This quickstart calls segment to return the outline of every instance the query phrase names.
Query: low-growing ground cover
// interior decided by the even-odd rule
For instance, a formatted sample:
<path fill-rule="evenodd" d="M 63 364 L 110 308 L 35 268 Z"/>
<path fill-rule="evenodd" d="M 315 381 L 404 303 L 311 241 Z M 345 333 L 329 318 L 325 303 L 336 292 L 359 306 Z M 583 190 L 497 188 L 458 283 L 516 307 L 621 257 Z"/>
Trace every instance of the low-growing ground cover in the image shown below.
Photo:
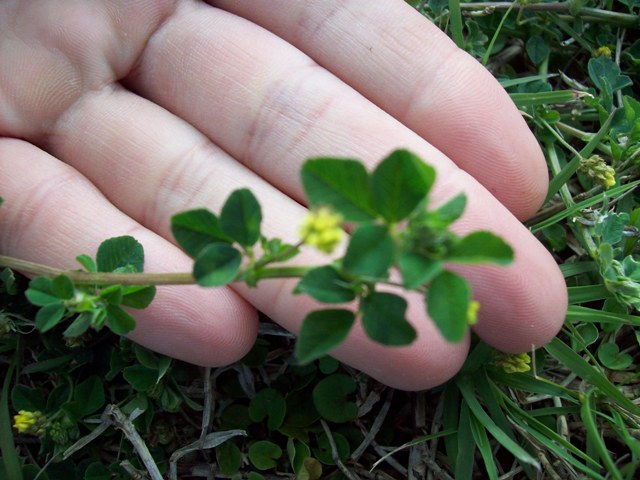
<path fill-rule="evenodd" d="M 327 357 L 302 366 L 294 358 L 295 338 L 266 320 L 253 351 L 238 364 L 213 370 L 197 368 L 156 354 L 104 330 L 66 339 L 60 326 L 41 334 L 33 329 L 37 309 L 23 297 L 29 282 L 5 269 L 0 274 L 0 370 L 4 379 L 0 402 L 0 478 L 101 479 L 154 478 L 401 478 L 636 478 L 640 456 L 639 348 L 640 266 L 637 259 L 640 216 L 636 186 L 640 180 L 640 106 L 638 90 L 640 66 L 640 4 L 635 0 L 600 2 L 532 3 L 435 1 L 418 3 L 414 6 L 449 33 L 456 42 L 486 65 L 512 96 L 538 138 L 546 156 L 552 180 L 547 204 L 527 224 L 554 255 L 566 277 L 570 304 L 564 329 L 552 343 L 530 355 L 506 356 L 477 341 L 462 372 L 442 387 L 420 394 L 393 391 Z"/>

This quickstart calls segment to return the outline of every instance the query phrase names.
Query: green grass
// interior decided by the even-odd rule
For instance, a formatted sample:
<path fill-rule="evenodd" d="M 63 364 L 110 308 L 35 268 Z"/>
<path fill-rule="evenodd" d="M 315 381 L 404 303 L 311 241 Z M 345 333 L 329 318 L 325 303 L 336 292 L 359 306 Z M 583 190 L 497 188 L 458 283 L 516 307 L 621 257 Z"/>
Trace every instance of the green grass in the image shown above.
<path fill-rule="evenodd" d="M 4 379 L 0 403 L 0 478 L 34 478 L 49 479 L 208 478 L 292 478 L 295 471 L 302 478 L 451 478 L 636 479 L 640 456 L 640 315 L 640 268 L 637 263 L 640 216 L 636 187 L 640 180 L 640 50 L 637 0 L 624 1 L 517 4 L 508 3 L 484 4 L 434 0 L 414 5 L 495 74 L 523 112 L 546 154 L 552 179 L 548 201 L 528 225 L 559 262 L 569 288 L 570 304 L 564 328 L 556 339 L 532 355 L 532 371 L 505 371 L 506 359 L 486 345 L 477 341 L 464 368 L 454 380 L 430 392 L 410 393 L 391 390 L 327 357 L 305 367 L 294 365 L 294 337 L 266 321 L 253 351 L 241 362 L 221 369 L 201 369 L 158 355 L 105 331 L 89 333 L 74 343 L 65 342 L 59 327 L 41 335 L 33 330 L 35 310 L 23 297 L 26 281 L 5 271 L 0 274 L 0 369 Z M 43 439 L 9 430 L 6 419 L 21 410 L 44 411 L 50 423 Z M 587 165 L 584 159 L 596 155 L 602 158 Z M 615 170 L 615 185 L 605 188 L 612 174 Z"/>

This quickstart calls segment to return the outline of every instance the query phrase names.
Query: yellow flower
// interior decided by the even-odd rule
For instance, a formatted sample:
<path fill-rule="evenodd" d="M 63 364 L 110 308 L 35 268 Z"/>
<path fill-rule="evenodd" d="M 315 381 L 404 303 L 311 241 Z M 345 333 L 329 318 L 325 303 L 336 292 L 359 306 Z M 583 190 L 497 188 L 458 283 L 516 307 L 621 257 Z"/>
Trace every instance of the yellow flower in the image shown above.
<path fill-rule="evenodd" d="M 616 184 L 615 175 L 615 170 L 610 166 L 606 164 L 604 159 L 598 155 L 594 155 L 590 157 L 581 159 L 579 171 L 588 175 L 595 181 L 603 186 L 607 189 Z"/>
<path fill-rule="evenodd" d="M 41 436 L 45 434 L 46 418 L 42 412 L 38 411 L 32 411 L 20 410 L 18 414 L 14 416 L 14 423 L 13 427 L 21 433 Z"/>
<path fill-rule="evenodd" d="M 341 216 L 327 208 L 323 207 L 317 210 L 311 211 L 304 219 L 299 232 L 302 239 L 305 244 L 312 246 L 325 253 L 331 253 L 344 237 L 344 232 L 341 227 L 342 220 Z"/>
<path fill-rule="evenodd" d="M 499 353 L 492 363 L 495 365 L 500 367 L 507 373 L 525 372 L 530 371 L 531 358 L 527 353 L 517 354 L 513 354 Z"/>
<path fill-rule="evenodd" d="M 480 307 L 480 303 L 478 301 L 472 300 L 469 304 L 467 310 L 467 323 L 470 325 L 475 325 L 477 322 L 477 314 Z"/>
<path fill-rule="evenodd" d="M 601 46 L 593 52 L 592 56 L 595 57 L 604 57 L 611 58 L 612 54 L 612 53 L 611 49 L 607 46 Z"/>

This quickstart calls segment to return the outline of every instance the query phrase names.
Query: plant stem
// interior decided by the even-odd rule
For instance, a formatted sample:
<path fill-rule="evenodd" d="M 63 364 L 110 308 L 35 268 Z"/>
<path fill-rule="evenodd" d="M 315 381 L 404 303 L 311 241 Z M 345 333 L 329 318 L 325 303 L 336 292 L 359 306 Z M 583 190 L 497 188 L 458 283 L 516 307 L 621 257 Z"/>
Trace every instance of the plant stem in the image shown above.
<path fill-rule="evenodd" d="M 585 21 L 609 23 L 613 25 L 630 28 L 636 28 L 640 26 L 640 17 L 636 15 L 602 10 L 597 8 L 583 7 L 576 12 L 571 11 L 572 7 L 571 2 L 556 2 L 527 4 L 523 5 L 518 3 L 506 2 L 480 2 L 476 3 L 460 3 L 459 8 L 463 11 L 485 11 L 489 13 L 496 11 L 505 11 L 512 7 L 515 11 L 523 10 L 545 12 L 568 13 L 581 16 Z"/>
<path fill-rule="evenodd" d="M 186 285 L 197 284 L 191 272 L 161 273 L 125 273 L 91 272 L 65 270 L 6 256 L 0 256 L 0 267 L 7 267 L 21 272 L 25 274 L 40 275 L 51 277 L 63 274 L 67 276 L 77 285 L 105 285 L 109 284 L 132 285 Z M 278 267 L 264 268 L 257 270 L 257 280 L 275 278 L 282 278 L 301 277 L 314 267 L 310 266 L 280 266 Z M 238 274 L 237 280 L 241 280 L 244 274 L 244 270 Z"/>
<path fill-rule="evenodd" d="M 101 285 L 110 284 L 133 285 L 183 285 L 196 283 L 191 273 L 125 273 L 91 272 L 64 270 L 16 258 L 0 255 L 0 266 L 11 268 L 26 274 L 41 275 L 52 277 L 63 274 L 67 276 L 77 285 Z"/>

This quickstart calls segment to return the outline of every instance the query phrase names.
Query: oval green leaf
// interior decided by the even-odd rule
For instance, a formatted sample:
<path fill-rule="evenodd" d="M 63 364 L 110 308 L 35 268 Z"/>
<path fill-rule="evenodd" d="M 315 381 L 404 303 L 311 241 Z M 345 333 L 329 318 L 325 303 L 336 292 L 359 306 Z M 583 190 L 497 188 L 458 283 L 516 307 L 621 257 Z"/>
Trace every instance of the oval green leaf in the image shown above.
<path fill-rule="evenodd" d="M 73 282 L 67 275 L 62 274 L 53 278 L 51 284 L 51 289 L 53 294 L 57 297 L 61 299 L 67 300 L 72 298 L 75 292 Z"/>
<path fill-rule="evenodd" d="M 268 417 L 267 426 L 271 431 L 276 430 L 282 425 L 286 414 L 286 403 L 283 395 L 277 390 L 271 388 L 267 388 L 258 392 L 251 400 L 248 412 L 252 421 L 256 422 L 260 422 Z"/>
<path fill-rule="evenodd" d="M 427 214 L 428 218 L 428 223 L 431 228 L 445 228 L 447 227 L 461 216 L 466 206 L 467 201 L 465 193 L 460 193 L 435 209 Z"/>
<path fill-rule="evenodd" d="M 468 328 L 467 314 L 471 298 L 471 290 L 466 280 L 460 276 L 450 271 L 444 271 L 431 282 L 426 293 L 427 312 L 445 339 L 451 342 L 458 342 L 463 339 Z"/>
<path fill-rule="evenodd" d="M 358 416 L 358 409 L 355 403 L 347 399 L 356 390 L 356 384 L 352 378 L 343 374 L 336 374 L 325 378 L 318 383 L 314 389 L 312 395 L 314 404 L 317 410 L 323 418 L 332 422 L 339 423 L 343 423 L 353 421 Z"/>
<path fill-rule="evenodd" d="M 260 236 L 260 230 L 262 218 L 261 208 L 256 198 L 250 190 L 246 188 L 235 190 L 227 199 L 221 211 L 220 218 L 220 226 L 223 232 L 244 247 L 249 247 L 255 244 L 258 240 Z"/>
<path fill-rule="evenodd" d="M 348 334 L 355 320 L 355 315 L 352 311 L 336 309 L 334 310 L 329 309 L 316 311 L 309 313 L 304 320 L 298 338 L 295 351 L 298 361 L 302 364 L 308 363 L 327 354 L 334 348 L 344 341 Z"/>
<path fill-rule="evenodd" d="M 135 321 L 133 317 L 119 306 L 117 305 L 108 305 L 106 311 L 106 320 L 108 323 L 110 329 L 115 333 L 121 335 L 125 335 L 130 332 L 135 328 Z"/>
<path fill-rule="evenodd" d="M 57 303 L 61 300 L 53 293 L 51 284 L 52 282 L 50 278 L 44 276 L 40 276 L 32 279 L 29 284 L 29 288 L 26 290 L 25 294 L 30 303 L 37 306 L 43 306 L 54 303 Z"/>
<path fill-rule="evenodd" d="M 371 186 L 373 197 L 373 204 L 377 212 L 390 223 L 394 223 L 404 219 L 414 210 L 427 195 L 435 179 L 435 170 L 423 162 L 420 158 L 408 151 L 400 149 L 393 152 L 376 167 L 371 176 Z"/>
<path fill-rule="evenodd" d="M 275 443 L 263 440 L 254 443 L 249 447 L 248 456 L 251 463 L 259 470 L 268 470 L 277 466 L 277 461 L 282 455 L 282 449 Z"/>
<path fill-rule="evenodd" d="M 64 336 L 69 338 L 78 337 L 82 335 L 90 328 L 93 318 L 93 312 L 87 311 L 80 313 L 66 329 L 63 334 Z"/>
<path fill-rule="evenodd" d="M 305 460 L 310 457 L 311 451 L 307 444 L 300 440 L 289 437 L 287 440 L 287 452 L 293 472 L 300 478 L 299 471 L 303 468 Z"/>
<path fill-rule="evenodd" d="M 179 245 L 187 254 L 193 258 L 197 257 L 201 250 L 210 243 L 219 242 L 223 242 L 232 243 L 231 238 L 222 231 L 217 216 L 207 209 L 195 209 L 176 214 L 171 219 L 171 229 L 174 237 Z"/>
<path fill-rule="evenodd" d="M 128 383 L 137 391 L 147 391 L 156 385 L 158 377 L 158 373 L 156 369 L 151 369 L 138 364 L 124 368 L 123 372 L 123 376 Z"/>
<path fill-rule="evenodd" d="M 407 345 L 413 342 L 417 335 L 415 330 L 411 324 L 406 320 L 405 315 L 407 307 L 407 303 L 403 298 L 391 293 L 381 292 L 373 292 L 362 299 L 360 303 L 360 310 L 362 313 L 362 320 L 364 329 L 368 336 L 377 342 L 389 346 L 396 346 Z"/>
<path fill-rule="evenodd" d="M 295 293 L 302 292 L 323 303 L 342 303 L 351 301 L 355 299 L 355 293 L 352 289 L 348 287 L 347 282 L 334 267 L 328 265 L 309 270 L 303 277 L 295 288 Z"/>
<path fill-rule="evenodd" d="M 124 286 L 122 292 L 121 304 L 136 309 L 142 309 L 147 308 L 155 296 L 156 292 L 156 286 Z"/>
<path fill-rule="evenodd" d="M 344 269 L 354 274 L 377 278 L 386 278 L 389 270 L 394 260 L 394 243 L 386 226 L 366 224 L 358 227 L 353 234 L 350 240 L 343 262 Z"/>
<path fill-rule="evenodd" d="M 332 158 L 316 158 L 305 161 L 301 170 L 301 177 L 306 196 L 312 206 L 329 206 L 341 214 L 346 222 L 360 222 L 374 219 L 376 215 L 372 203 L 372 198 L 369 183 L 369 177 L 363 164 L 357 160 Z"/>
<path fill-rule="evenodd" d="M 335 465 L 335 462 L 333 452 L 334 448 L 332 446 L 326 433 L 321 433 L 317 439 L 318 447 L 312 451 L 319 461 L 327 465 Z M 332 432 L 333 441 L 335 446 L 335 450 L 340 460 L 345 461 L 350 456 L 351 451 L 348 439 L 340 433 L 336 432 Z"/>
<path fill-rule="evenodd" d="M 103 381 L 96 375 L 90 377 L 78 385 L 77 386 L 74 393 L 74 400 L 82 407 L 82 415 L 84 416 L 92 414 L 99 410 L 104 406 L 105 400 Z"/>
<path fill-rule="evenodd" d="M 633 362 L 632 356 L 626 353 L 621 353 L 617 344 L 609 342 L 605 342 L 600 345 L 597 351 L 598 358 L 605 367 L 611 370 L 626 370 Z"/>
<path fill-rule="evenodd" d="M 99 246 L 96 257 L 96 264 L 98 272 L 112 272 L 118 269 L 131 270 L 138 272 L 142 272 L 144 263 L 144 253 L 143 246 L 134 238 L 130 236 L 120 236 L 111 238 L 104 241 Z"/>
<path fill-rule="evenodd" d="M 24 410 L 31 411 L 44 411 L 46 403 L 42 391 L 22 384 L 17 384 L 12 388 L 11 397 L 13 408 L 16 411 Z"/>
<path fill-rule="evenodd" d="M 526 43 L 526 51 L 529 57 L 533 63 L 537 66 L 541 64 L 550 53 L 550 49 L 545 40 L 541 36 L 537 35 L 533 35 L 529 37 Z"/>
<path fill-rule="evenodd" d="M 432 259 L 418 253 L 408 251 L 400 253 L 398 260 L 398 265 L 402 275 L 404 288 L 410 290 L 418 288 L 425 284 L 442 271 L 443 266 L 441 261 Z"/>
<path fill-rule="evenodd" d="M 56 303 L 51 303 L 44 306 L 37 312 L 35 320 L 36 328 L 41 332 L 45 332 L 56 326 L 63 318 L 65 311 L 65 306 L 60 300 Z"/>
<path fill-rule="evenodd" d="M 496 235 L 487 231 L 477 231 L 467 235 L 456 242 L 447 256 L 446 260 L 459 263 L 494 263 L 500 265 L 506 265 L 512 262 L 514 256 L 513 249 L 506 242 Z"/>
<path fill-rule="evenodd" d="M 233 281 L 236 277 L 241 263 L 242 257 L 239 251 L 230 245 L 225 243 L 212 243 L 203 249 L 195 260 L 193 274 L 198 284 L 205 287 L 216 287 L 225 285 Z"/>
<path fill-rule="evenodd" d="M 230 477 L 237 473 L 242 465 L 242 453 L 236 444 L 230 440 L 221 444 L 215 448 L 216 461 L 221 474 Z"/>

